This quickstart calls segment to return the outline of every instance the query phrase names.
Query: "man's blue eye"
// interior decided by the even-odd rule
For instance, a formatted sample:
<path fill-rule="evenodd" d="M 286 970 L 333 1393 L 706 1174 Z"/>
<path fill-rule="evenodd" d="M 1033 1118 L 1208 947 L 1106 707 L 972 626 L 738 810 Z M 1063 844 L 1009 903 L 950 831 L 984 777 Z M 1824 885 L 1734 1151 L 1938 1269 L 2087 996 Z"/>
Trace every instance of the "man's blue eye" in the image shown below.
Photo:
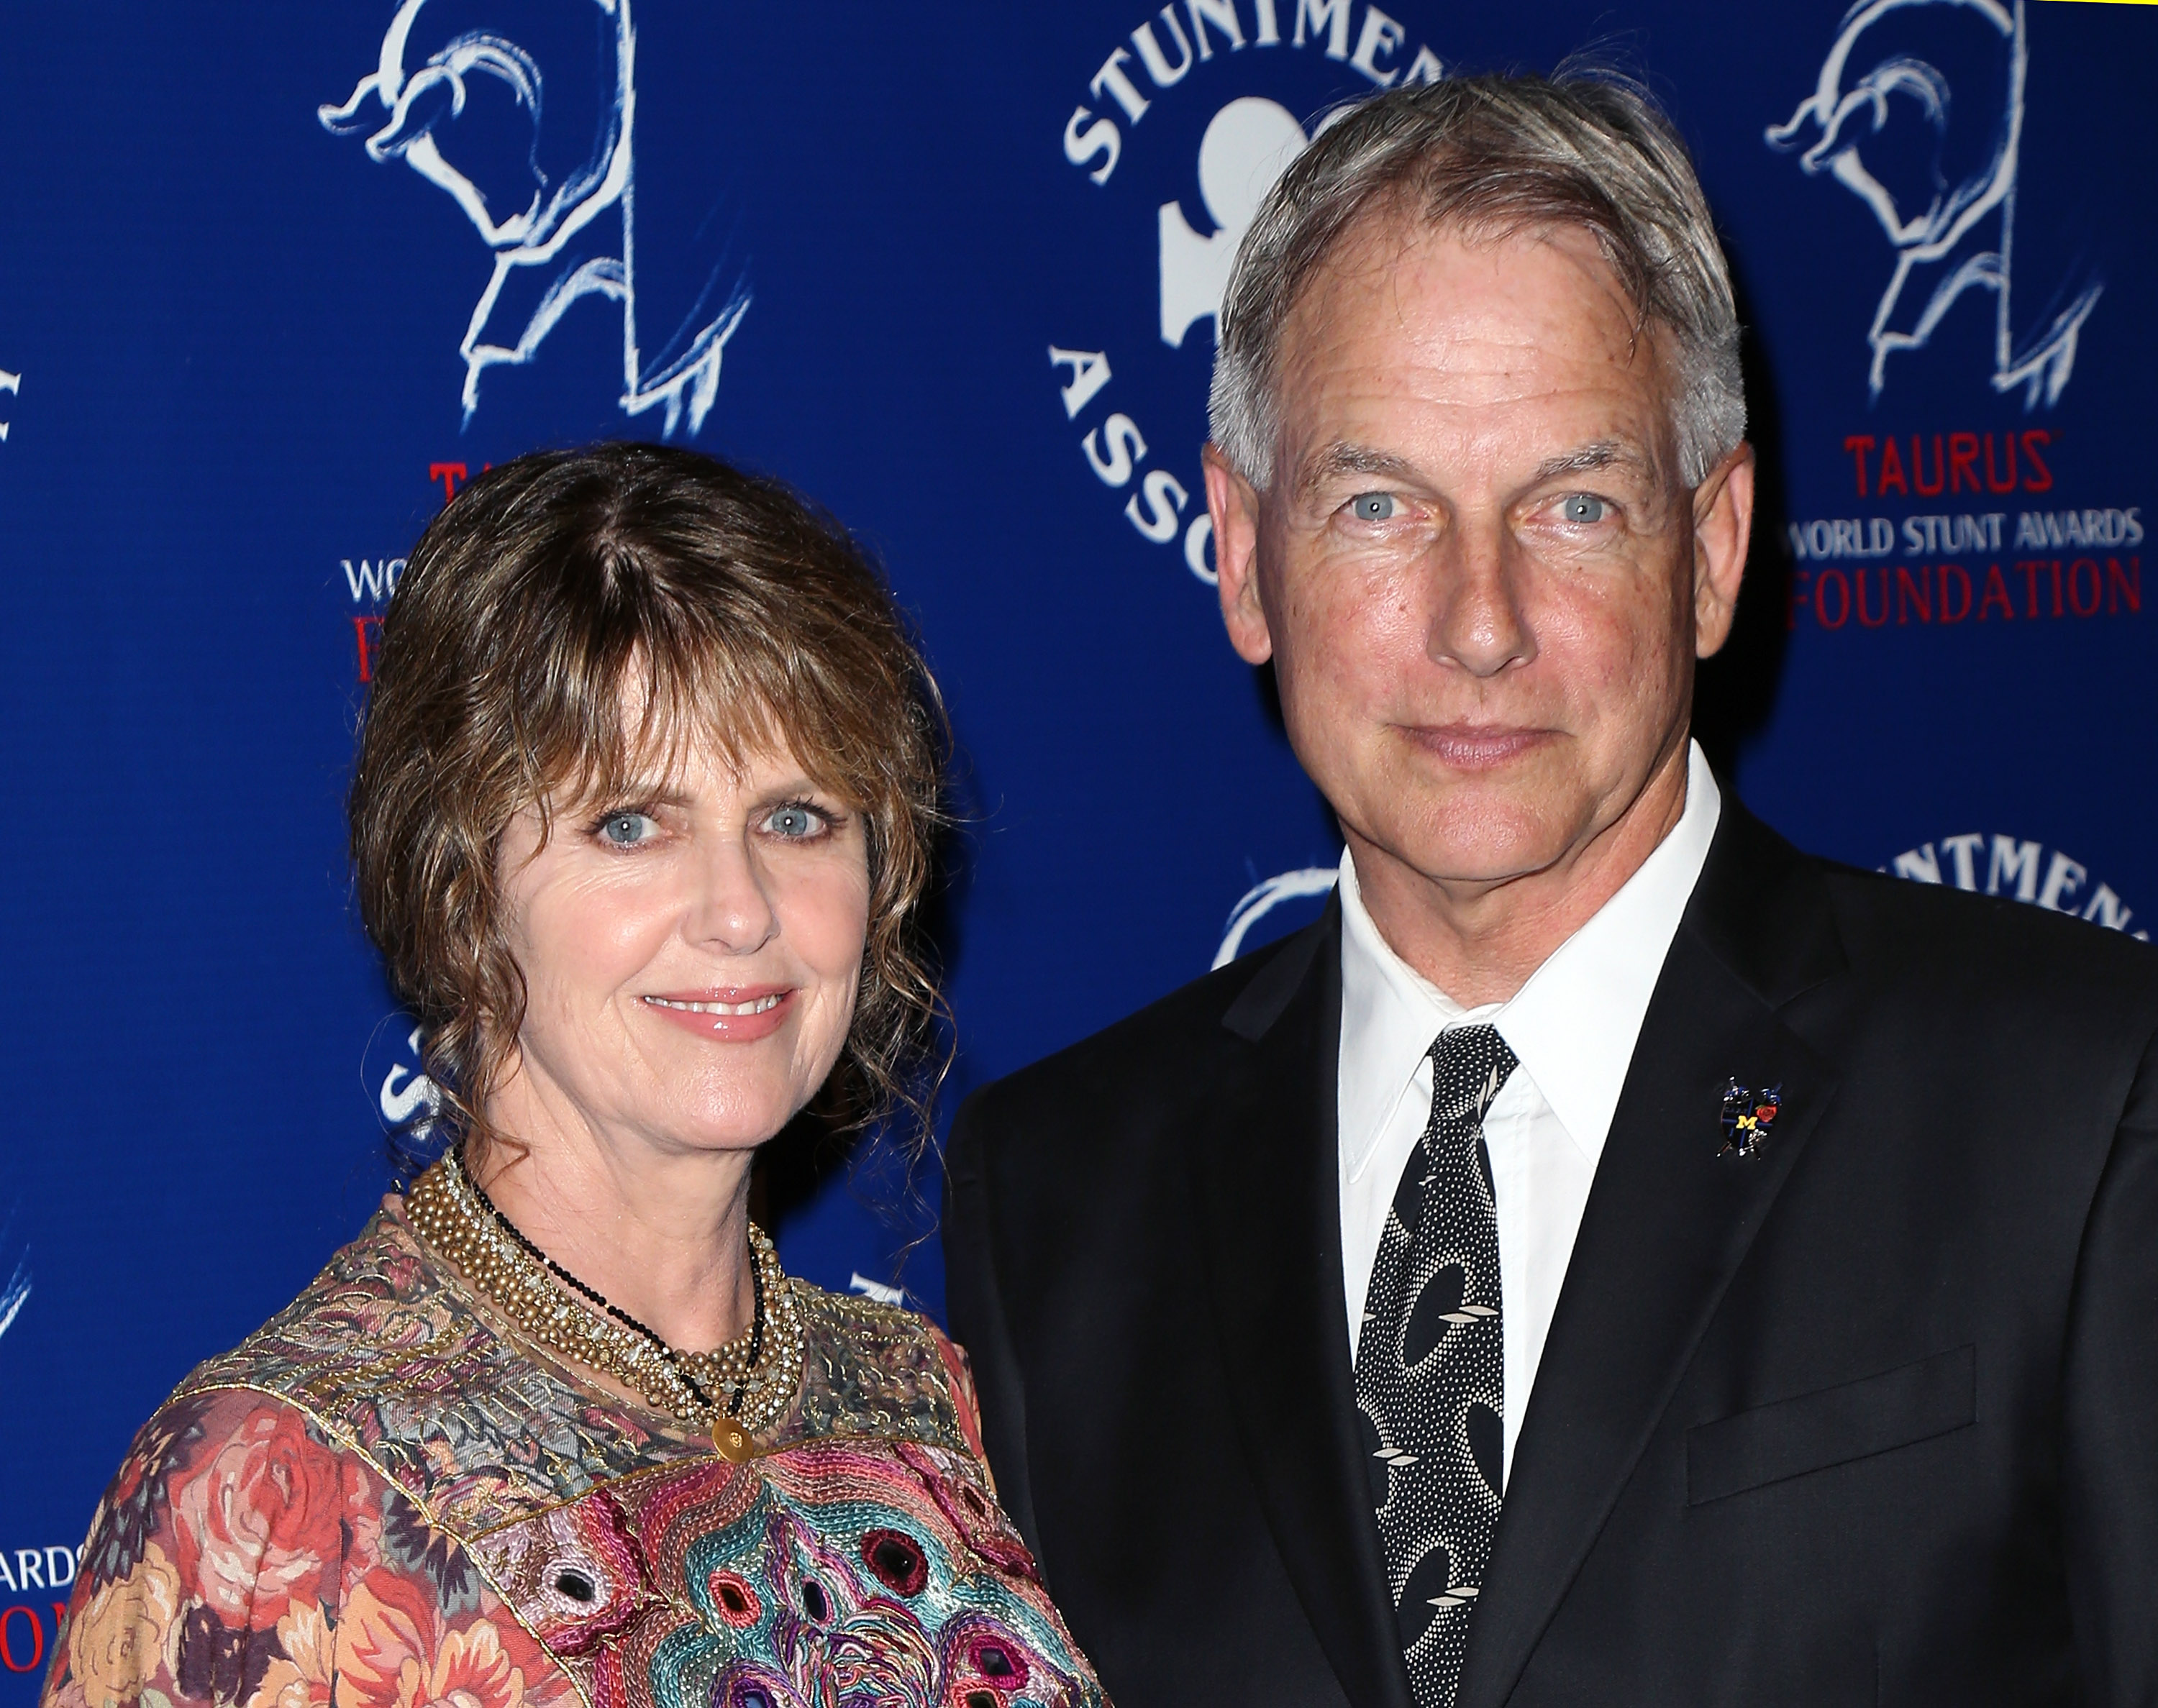
<path fill-rule="evenodd" d="M 1562 513 L 1567 522 L 1578 524 L 1592 524 L 1603 519 L 1608 509 L 1605 501 L 1593 495 L 1577 493 L 1566 498 L 1562 506 Z"/>
<path fill-rule="evenodd" d="M 1398 507 L 1393 495 L 1383 493 L 1367 493 L 1356 495 L 1350 502 L 1351 514 L 1358 520 L 1367 522 L 1380 522 L 1392 519 Z"/>

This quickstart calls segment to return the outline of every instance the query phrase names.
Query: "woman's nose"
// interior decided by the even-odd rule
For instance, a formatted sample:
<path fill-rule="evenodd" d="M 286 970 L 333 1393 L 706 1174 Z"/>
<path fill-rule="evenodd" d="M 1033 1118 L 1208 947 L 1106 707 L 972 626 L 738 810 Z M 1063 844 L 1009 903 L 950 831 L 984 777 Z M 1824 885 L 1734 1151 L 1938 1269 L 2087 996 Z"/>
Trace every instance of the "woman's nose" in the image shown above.
<path fill-rule="evenodd" d="M 752 850 L 741 843 L 727 842 L 699 863 L 688 924 L 693 939 L 730 953 L 749 954 L 763 947 L 778 932 L 779 921 L 767 887 L 767 879 Z"/>

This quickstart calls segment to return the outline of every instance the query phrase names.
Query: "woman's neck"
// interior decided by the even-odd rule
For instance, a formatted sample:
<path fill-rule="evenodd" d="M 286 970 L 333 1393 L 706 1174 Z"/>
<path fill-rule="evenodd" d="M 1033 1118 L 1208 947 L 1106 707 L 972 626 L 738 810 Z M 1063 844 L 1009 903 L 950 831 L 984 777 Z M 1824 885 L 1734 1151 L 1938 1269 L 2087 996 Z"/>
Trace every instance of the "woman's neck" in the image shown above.
<path fill-rule="evenodd" d="M 749 1328 L 755 1308 L 747 1236 L 747 1203 L 752 1152 L 663 1148 L 644 1138 L 601 1131 L 519 1076 L 487 1105 L 488 1122 L 508 1139 L 472 1158 L 475 1181 L 512 1223 L 547 1256 L 675 1348 L 694 1352 L 715 1349 Z"/>

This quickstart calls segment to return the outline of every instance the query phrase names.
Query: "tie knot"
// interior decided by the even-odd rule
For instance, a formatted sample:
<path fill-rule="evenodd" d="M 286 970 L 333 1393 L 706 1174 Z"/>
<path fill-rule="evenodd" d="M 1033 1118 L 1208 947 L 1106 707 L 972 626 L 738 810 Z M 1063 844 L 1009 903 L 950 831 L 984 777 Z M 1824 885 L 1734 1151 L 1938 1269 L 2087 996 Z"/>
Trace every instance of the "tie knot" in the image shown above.
<path fill-rule="evenodd" d="M 1441 1034 L 1428 1052 L 1433 1065 L 1433 1115 L 1442 1121 L 1472 1121 L 1479 1124 L 1519 1060 L 1493 1025 L 1481 1024 L 1449 1029 Z"/>

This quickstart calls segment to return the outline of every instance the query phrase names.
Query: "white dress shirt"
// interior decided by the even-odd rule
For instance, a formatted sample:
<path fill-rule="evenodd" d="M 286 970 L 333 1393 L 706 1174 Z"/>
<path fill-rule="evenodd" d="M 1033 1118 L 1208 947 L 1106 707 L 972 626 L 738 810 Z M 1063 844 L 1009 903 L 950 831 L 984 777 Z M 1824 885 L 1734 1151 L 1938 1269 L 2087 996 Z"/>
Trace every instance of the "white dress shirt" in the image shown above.
<path fill-rule="evenodd" d="M 1466 1010 L 1409 968 L 1382 938 L 1362 902 L 1352 858 L 1345 849 L 1340 864 L 1343 997 L 1338 1096 L 1341 1234 L 1348 1332 L 1354 1360 L 1371 1275 L 1397 1184 L 1428 1123 L 1433 1076 L 1427 1053 L 1441 1032 L 1460 1024 L 1491 1023 L 1520 1060 L 1485 1117 L 1484 1132 L 1494 1177 L 1500 1258 L 1504 1357 L 1504 1466 L 1509 1474 L 1520 1428 L 1588 1197 L 1651 994 L 1704 863 L 1721 811 L 1720 793 L 1699 746 L 1690 746 L 1686 802 L 1680 820 L 1626 884 L 1546 959 L 1511 1000 Z"/>

